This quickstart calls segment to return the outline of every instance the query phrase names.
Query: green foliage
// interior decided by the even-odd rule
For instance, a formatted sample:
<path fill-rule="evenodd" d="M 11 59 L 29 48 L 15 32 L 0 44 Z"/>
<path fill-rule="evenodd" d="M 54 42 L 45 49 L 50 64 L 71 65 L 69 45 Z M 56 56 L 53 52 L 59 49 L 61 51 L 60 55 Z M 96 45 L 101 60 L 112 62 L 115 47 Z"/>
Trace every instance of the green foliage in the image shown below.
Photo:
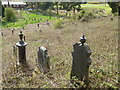
<path fill-rule="evenodd" d="M 84 21 L 89 21 L 87 20 L 91 19 L 95 18 L 95 16 L 92 12 L 83 10 L 81 10 L 80 13 L 72 17 L 74 19 Z"/>
<path fill-rule="evenodd" d="M 42 10 L 47 10 L 49 7 L 50 9 L 50 7 L 52 4 L 52 2 L 39 2 L 38 4 L 38 8 L 40 8 Z"/>
<path fill-rule="evenodd" d="M 11 8 L 6 8 L 5 11 L 5 21 L 16 21 L 16 17 L 13 9 Z"/>
<path fill-rule="evenodd" d="M 118 4 L 118 2 L 108 2 L 109 6 L 112 8 L 112 12 L 113 14 L 117 12 Z"/>
<path fill-rule="evenodd" d="M 49 20 L 53 20 L 57 19 L 55 17 L 51 17 L 51 19 L 50 18 L 50 16 L 47 16 L 34 14 L 34 11 L 33 13 L 24 11 L 23 13 L 23 11 L 19 13 L 23 15 L 21 15 L 22 17 L 23 18 L 19 18 L 13 25 L 13 22 L 8 21 L 4 22 L 2 22 L 2 26 L 3 28 L 14 27 L 22 27 L 28 25 L 26 24 L 31 24 L 41 22 L 45 22 L 47 20 L 51 21 Z M 31 20 L 33 19 L 36 18 L 36 21 Z M 42 18 L 42 20 L 39 19 Z M 26 22 L 27 19 L 28 22 Z"/>
<path fill-rule="evenodd" d="M 58 29 L 56 28 L 62 28 L 63 20 L 62 19 L 58 19 L 54 24 L 54 28 Z"/>

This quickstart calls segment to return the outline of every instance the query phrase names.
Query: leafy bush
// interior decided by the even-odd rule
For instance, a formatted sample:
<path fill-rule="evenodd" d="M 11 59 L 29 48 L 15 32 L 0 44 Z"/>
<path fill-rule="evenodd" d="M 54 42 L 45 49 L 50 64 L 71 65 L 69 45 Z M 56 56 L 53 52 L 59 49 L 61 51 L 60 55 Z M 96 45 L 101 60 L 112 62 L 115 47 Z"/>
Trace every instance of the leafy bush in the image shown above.
<path fill-rule="evenodd" d="M 62 28 L 63 20 L 62 19 L 58 19 L 54 24 L 54 28 L 58 29 L 56 28 Z"/>
<path fill-rule="evenodd" d="M 77 14 L 71 18 L 75 20 L 76 18 L 76 20 L 87 21 L 90 19 L 92 19 L 96 17 L 93 13 L 89 11 L 81 10 L 79 14 Z"/>
<path fill-rule="evenodd" d="M 87 20 L 92 19 L 96 17 L 90 12 L 86 12 L 82 18 L 81 17 L 81 21 L 89 21 Z"/>
<path fill-rule="evenodd" d="M 6 8 L 5 11 L 5 19 L 4 17 L 5 21 L 15 21 L 16 19 L 16 17 L 13 9 L 11 8 Z"/>

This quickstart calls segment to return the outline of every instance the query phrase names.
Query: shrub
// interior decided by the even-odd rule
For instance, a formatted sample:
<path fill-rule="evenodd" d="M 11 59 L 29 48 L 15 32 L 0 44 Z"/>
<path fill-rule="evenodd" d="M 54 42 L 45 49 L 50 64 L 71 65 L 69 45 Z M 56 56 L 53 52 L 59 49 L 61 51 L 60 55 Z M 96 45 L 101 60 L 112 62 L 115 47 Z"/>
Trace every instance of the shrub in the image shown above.
<path fill-rule="evenodd" d="M 15 21 L 16 19 L 16 17 L 13 9 L 11 8 L 6 8 L 5 11 L 5 21 Z"/>
<path fill-rule="evenodd" d="M 94 16 L 91 12 L 86 12 L 82 18 L 81 17 L 81 21 L 89 21 L 89 19 L 91 19 L 95 18 L 95 14 Z"/>
<path fill-rule="evenodd" d="M 62 28 L 63 20 L 62 19 L 58 19 L 54 24 L 54 28 L 58 29 L 56 28 Z"/>

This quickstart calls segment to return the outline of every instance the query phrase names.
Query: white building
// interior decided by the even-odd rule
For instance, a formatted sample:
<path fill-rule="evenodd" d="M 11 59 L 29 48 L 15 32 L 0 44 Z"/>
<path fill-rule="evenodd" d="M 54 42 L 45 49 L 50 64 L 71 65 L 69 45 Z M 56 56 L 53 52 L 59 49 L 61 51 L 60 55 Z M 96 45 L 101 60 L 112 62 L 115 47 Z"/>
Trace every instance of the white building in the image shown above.
<path fill-rule="evenodd" d="M 26 3 L 22 2 L 12 2 L 10 1 L 9 3 L 10 7 L 17 8 L 24 8 L 26 5 Z M 2 1 L 3 8 L 4 7 L 8 7 L 8 2 L 4 1 Z"/>

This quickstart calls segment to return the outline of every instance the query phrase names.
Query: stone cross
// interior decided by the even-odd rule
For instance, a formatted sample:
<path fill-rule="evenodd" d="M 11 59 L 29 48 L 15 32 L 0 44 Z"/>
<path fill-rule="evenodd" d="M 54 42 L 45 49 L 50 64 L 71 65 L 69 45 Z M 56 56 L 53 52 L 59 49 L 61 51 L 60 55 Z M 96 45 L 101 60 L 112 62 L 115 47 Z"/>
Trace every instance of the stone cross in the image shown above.
<path fill-rule="evenodd" d="M 50 62 L 49 57 L 47 49 L 43 46 L 41 46 L 40 48 L 39 46 L 38 53 L 38 61 L 39 67 L 40 65 L 43 71 L 43 73 L 47 73 L 49 71 L 50 67 L 49 63 L 50 65 Z"/>
<path fill-rule="evenodd" d="M 72 63 L 71 78 L 71 80 L 74 76 L 78 78 L 79 80 L 83 81 L 84 80 L 88 80 L 89 67 L 92 62 L 91 58 L 90 57 L 92 51 L 90 49 L 88 45 L 84 45 L 84 44 L 86 41 L 86 39 L 84 35 L 83 35 L 80 40 L 80 42 L 76 43 L 73 45 L 74 49 L 74 51 L 72 53 L 73 60 Z"/>
<path fill-rule="evenodd" d="M 18 46 L 19 59 L 19 63 L 26 63 L 26 49 L 27 43 L 23 41 L 23 34 L 21 30 L 19 34 L 20 41 L 17 43 L 16 44 L 17 48 Z"/>

